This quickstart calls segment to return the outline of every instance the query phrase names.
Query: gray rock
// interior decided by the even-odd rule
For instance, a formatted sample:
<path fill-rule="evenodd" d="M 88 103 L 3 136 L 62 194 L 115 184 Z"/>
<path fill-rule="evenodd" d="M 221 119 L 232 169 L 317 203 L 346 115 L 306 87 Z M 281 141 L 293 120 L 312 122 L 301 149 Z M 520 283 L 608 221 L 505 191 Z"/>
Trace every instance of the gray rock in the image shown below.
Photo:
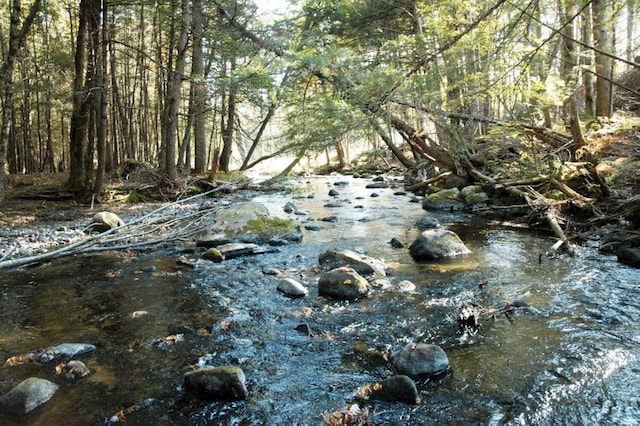
<path fill-rule="evenodd" d="M 368 184 L 366 186 L 367 189 L 384 189 L 389 187 L 387 183 L 381 182 L 376 182 Z"/>
<path fill-rule="evenodd" d="M 65 363 L 56 366 L 56 373 L 62 375 L 67 379 L 73 381 L 77 380 L 86 376 L 90 374 L 90 369 L 81 361 L 76 360 L 72 360 Z"/>
<path fill-rule="evenodd" d="M 334 189 L 331 189 L 329 192 L 329 196 L 331 196 L 335 197 L 340 195 L 340 192 Z"/>
<path fill-rule="evenodd" d="M 277 290 L 288 296 L 293 297 L 303 297 L 308 295 L 308 291 L 304 285 L 298 281 L 291 278 L 286 277 L 279 280 L 279 282 L 277 286 Z"/>
<path fill-rule="evenodd" d="M 416 285 L 412 282 L 408 280 L 403 280 L 399 282 L 394 286 L 394 290 L 404 293 L 410 293 L 415 292 L 416 288 Z"/>
<path fill-rule="evenodd" d="M 242 400 L 246 398 L 248 393 L 245 383 L 246 379 L 243 370 L 236 366 L 225 366 L 221 367 L 213 367 L 205 368 L 186 373 L 184 377 L 185 388 L 202 396 L 213 399 L 226 400 Z"/>
<path fill-rule="evenodd" d="M 25 414 L 48 401 L 54 395 L 58 388 L 56 384 L 47 380 L 33 377 L 23 381 L 7 393 L 0 398 L 0 411 L 15 414 Z"/>
<path fill-rule="evenodd" d="M 39 349 L 28 354 L 27 356 L 31 361 L 43 364 L 46 363 L 64 358 L 72 358 L 78 355 L 94 351 L 96 348 L 94 345 L 82 343 L 65 343 L 61 344 Z"/>
<path fill-rule="evenodd" d="M 451 231 L 440 228 L 436 228 L 423 231 L 413 242 L 410 246 L 409 250 L 414 259 L 419 260 L 438 260 L 444 258 L 471 253 L 461 240 L 458 235 Z"/>
<path fill-rule="evenodd" d="M 333 269 L 344 266 L 350 267 L 360 274 L 365 275 L 377 274 L 382 276 L 386 276 L 386 267 L 383 261 L 381 260 L 357 253 L 351 250 L 345 249 L 331 249 L 327 250 L 319 256 L 319 264 L 325 269 Z"/>
<path fill-rule="evenodd" d="M 297 210 L 296 205 L 291 202 L 287 202 L 284 207 L 284 211 L 287 213 L 291 213 Z"/>
<path fill-rule="evenodd" d="M 108 231 L 119 227 L 125 225 L 125 223 L 117 214 L 110 212 L 104 211 L 95 214 L 92 219 L 92 222 L 88 229 L 89 232 L 95 232 L 100 233 Z"/>
<path fill-rule="evenodd" d="M 436 345 L 421 343 L 417 344 L 411 342 L 401 349 L 392 353 L 390 357 L 391 362 L 394 367 L 399 373 L 415 378 L 437 376 L 449 370 L 449 362 L 446 354 L 443 349 Z"/>
<path fill-rule="evenodd" d="M 252 243 L 230 243 L 219 246 L 218 249 L 221 252 L 225 259 L 231 259 L 244 256 L 260 254 L 264 254 L 273 251 L 272 249 Z"/>
<path fill-rule="evenodd" d="M 221 245 L 231 243 L 233 240 L 226 235 L 222 233 L 216 233 L 214 234 L 206 234 L 200 237 L 196 242 L 196 247 L 204 247 L 206 248 L 217 247 Z"/>
<path fill-rule="evenodd" d="M 435 218 L 429 215 L 427 215 L 417 220 L 415 225 L 418 229 L 422 230 L 433 229 L 440 227 L 440 225 L 439 221 Z"/>
<path fill-rule="evenodd" d="M 392 402 L 406 402 L 412 404 L 416 404 L 420 403 L 420 398 L 414 381 L 409 377 L 405 375 L 395 375 L 375 384 L 364 386 L 358 389 L 358 395 L 367 398 Z"/>
<path fill-rule="evenodd" d="M 341 267 L 326 272 L 321 275 L 318 282 L 318 291 L 320 296 L 327 296 L 338 299 L 353 300 L 368 296 L 370 292 L 370 286 L 366 279 L 359 275 L 354 269 L 347 267 Z"/>
<path fill-rule="evenodd" d="M 464 204 L 460 198 L 459 190 L 455 187 L 449 189 L 445 189 L 429 195 L 423 200 L 422 205 L 423 209 L 428 210 L 440 210 L 459 209 L 464 208 Z"/>

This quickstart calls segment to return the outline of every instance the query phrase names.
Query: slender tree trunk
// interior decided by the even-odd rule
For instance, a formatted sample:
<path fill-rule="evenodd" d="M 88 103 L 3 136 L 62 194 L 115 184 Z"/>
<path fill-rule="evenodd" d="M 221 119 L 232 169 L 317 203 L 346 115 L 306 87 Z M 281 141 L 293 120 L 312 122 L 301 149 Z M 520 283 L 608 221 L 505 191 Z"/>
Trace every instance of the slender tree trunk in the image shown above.
<path fill-rule="evenodd" d="M 611 51 L 611 34 L 614 30 L 611 23 L 607 3 L 603 0 L 592 0 L 595 48 L 599 49 L 595 51 L 596 75 L 596 116 L 612 117 L 612 87 L 611 83 L 612 75 L 612 62 L 610 57 L 599 52 L 607 52 Z"/>
<path fill-rule="evenodd" d="M 104 185 L 104 177 L 107 164 L 108 104 L 106 85 L 108 80 L 107 69 L 108 71 L 107 45 L 108 23 L 108 0 L 102 0 L 102 18 L 98 25 L 101 23 L 96 39 L 98 43 L 96 50 L 100 53 L 96 64 L 97 72 L 97 84 L 99 88 L 97 95 L 98 126 L 97 133 L 97 151 L 98 163 L 95 184 L 93 190 L 93 194 L 100 198 Z"/>
<path fill-rule="evenodd" d="M 233 137 L 235 129 L 236 105 L 236 97 L 237 87 L 234 80 L 234 73 L 236 65 L 235 58 L 231 60 L 229 74 L 229 81 L 227 107 L 227 113 L 226 122 L 222 133 L 223 145 L 220 160 L 220 170 L 226 173 L 229 172 L 230 166 L 230 162 L 232 151 L 233 141 Z"/>
<path fill-rule="evenodd" d="M 83 186 L 83 178 L 85 174 L 85 156 L 87 136 L 89 121 L 89 108 L 87 100 L 89 94 L 85 92 L 85 80 L 87 72 L 88 26 L 90 0 L 80 0 L 78 24 L 76 40 L 76 48 L 74 60 L 75 64 L 75 72 L 73 86 L 73 110 L 71 118 L 69 158 L 69 164 L 70 172 L 67 185 L 71 190 L 80 190 Z"/>
<path fill-rule="evenodd" d="M 205 128 L 206 120 L 206 77 L 204 68 L 203 51 L 203 34 L 204 20 L 202 0 L 193 0 L 193 38 L 192 71 L 193 103 L 194 135 L 195 173 L 202 173 L 206 170 L 207 162 L 207 152 Z"/>
<path fill-rule="evenodd" d="M 189 4 L 189 0 L 182 0 L 181 5 L 181 20 L 180 33 L 176 45 L 176 54 L 175 69 L 168 71 L 168 82 L 165 105 L 162 117 L 162 138 L 165 155 L 164 170 L 170 184 L 174 183 L 177 179 L 176 149 L 177 141 L 178 117 L 179 105 L 182 89 L 182 80 L 184 73 L 186 61 L 186 55 L 188 36 L 190 25 Z"/>

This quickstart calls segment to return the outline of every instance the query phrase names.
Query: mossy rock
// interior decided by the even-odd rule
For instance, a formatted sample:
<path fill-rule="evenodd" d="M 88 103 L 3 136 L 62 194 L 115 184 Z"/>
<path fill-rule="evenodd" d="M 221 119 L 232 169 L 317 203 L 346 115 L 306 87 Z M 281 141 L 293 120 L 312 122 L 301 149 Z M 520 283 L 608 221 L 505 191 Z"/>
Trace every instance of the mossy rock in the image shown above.
<path fill-rule="evenodd" d="M 203 257 L 204 259 L 212 261 L 216 263 L 221 263 L 224 259 L 225 261 L 225 256 L 221 251 L 214 247 L 211 247 L 213 248 L 209 248 L 204 254 Z"/>

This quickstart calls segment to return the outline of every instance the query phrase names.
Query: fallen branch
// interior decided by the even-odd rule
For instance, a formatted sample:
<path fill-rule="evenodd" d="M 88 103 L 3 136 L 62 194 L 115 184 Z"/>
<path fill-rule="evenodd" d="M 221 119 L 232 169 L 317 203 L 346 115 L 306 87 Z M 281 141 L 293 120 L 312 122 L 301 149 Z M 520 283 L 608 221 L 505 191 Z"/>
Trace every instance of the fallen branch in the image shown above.
<path fill-rule="evenodd" d="M 169 242 L 183 240 L 211 226 L 212 220 L 210 216 L 217 213 L 218 207 L 200 210 L 187 214 L 178 211 L 168 215 L 163 212 L 169 209 L 221 191 L 230 189 L 237 184 L 230 183 L 215 188 L 209 191 L 164 205 L 148 213 L 121 226 L 99 234 L 90 235 L 79 241 L 46 253 L 5 260 L 0 260 L 0 270 L 45 262 L 67 256 L 81 254 L 85 255 L 112 250 L 122 250 L 137 247 L 147 247 Z"/>

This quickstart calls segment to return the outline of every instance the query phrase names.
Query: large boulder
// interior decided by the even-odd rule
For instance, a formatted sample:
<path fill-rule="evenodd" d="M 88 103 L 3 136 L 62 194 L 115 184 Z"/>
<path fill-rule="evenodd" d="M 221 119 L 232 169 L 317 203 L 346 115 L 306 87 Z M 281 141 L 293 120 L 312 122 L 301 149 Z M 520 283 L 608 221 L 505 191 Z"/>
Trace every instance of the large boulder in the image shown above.
<path fill-rule="evenodd" d="M 325 269 L 332 269 L 347 266 L 353 269 L 360 274 L 367 275 L 378 274 L 376 275 L 386 276 L 386 266 L 382 260 L 371 257 L 346 249 L 330 249 L 319 255 L 319 264 Z"/>
<path fill-rule="evenodd" d="M 410 253 L 415 260 L 437 260 L 448 257 L 471 253 L 461 240 L 458 235 L 451 231 L 440 228 L 436 228 L 423 231 L 413 242 L 410 246 Z"/>
<path fill-rule="evenodd" d="M 246 379 L 243 370 L 236 366 L 222 366 L 205 368 L 189 372 L 184 375 L 184 380 L 185 388 L 202 396 L 207 398 L 219 400 L 242 400 L 246 398 L 248 394 L 245 383 Z"/>
<path fill-rule="evenodd" d="M 411 342 L 399 350 L 392 353 L 390 359 L 392 364 L 399 374 L 403 374 L 413 378 L 432 377 L 442 374 L 449 370 L 449 363 L 448 358 L 443 349 L 436 345 L 421 343 L 417 344 Z"/>
<path fill-rule="evenodd" d="M 104 211 L 95 214 L 92 219 L 92 223 L 90 225 L 87 229 L 90 232 L 100 233 L 108 231 L 125 225 L 125 223 L 117 214 L 110 212 Z"/>
<path fill-rule="evenodd" d="M 48 401 L 54 395 L 59 386 L 50 381 L 39 378 L 32 377 L 23 381 L 7 393 L 0 398 L 0 411 L 15 414 L 25 414 Z"/>
<path fill-rule="evenodd" d="M 422 203 L 423 210 L 447 210 L 454 209 L 459 210 L 465 207 L 464 203 L 460 198 L 460 193 L 457 187 L 455 187 L 448 189 L 444 189 L 426 196 Z"/>
<path fill-rule="evenodd" d="M 338 299 L 353 300 L 368 296 L 371 290 L 368 281 L 360 275 L 354 269 L 347 267 L 341 267 L 326 272 L 321 275 L 318 282 L 318 291 L 320 296 L 327 296 Z"/>
<path fill-rule="evenodd" d="M 277 245 L 293 242 L 301 242 L 303 235 L 302 230 L 298 223 L 292 220 L 275 217 L 270 216 L 267 208 L 263 204 L 254 202 L 248 202 L 231 205 L 219 212 L 216 217 L 217 225 L 222 232 L 228 237 L 234 240 L 250 243 Z"/>

